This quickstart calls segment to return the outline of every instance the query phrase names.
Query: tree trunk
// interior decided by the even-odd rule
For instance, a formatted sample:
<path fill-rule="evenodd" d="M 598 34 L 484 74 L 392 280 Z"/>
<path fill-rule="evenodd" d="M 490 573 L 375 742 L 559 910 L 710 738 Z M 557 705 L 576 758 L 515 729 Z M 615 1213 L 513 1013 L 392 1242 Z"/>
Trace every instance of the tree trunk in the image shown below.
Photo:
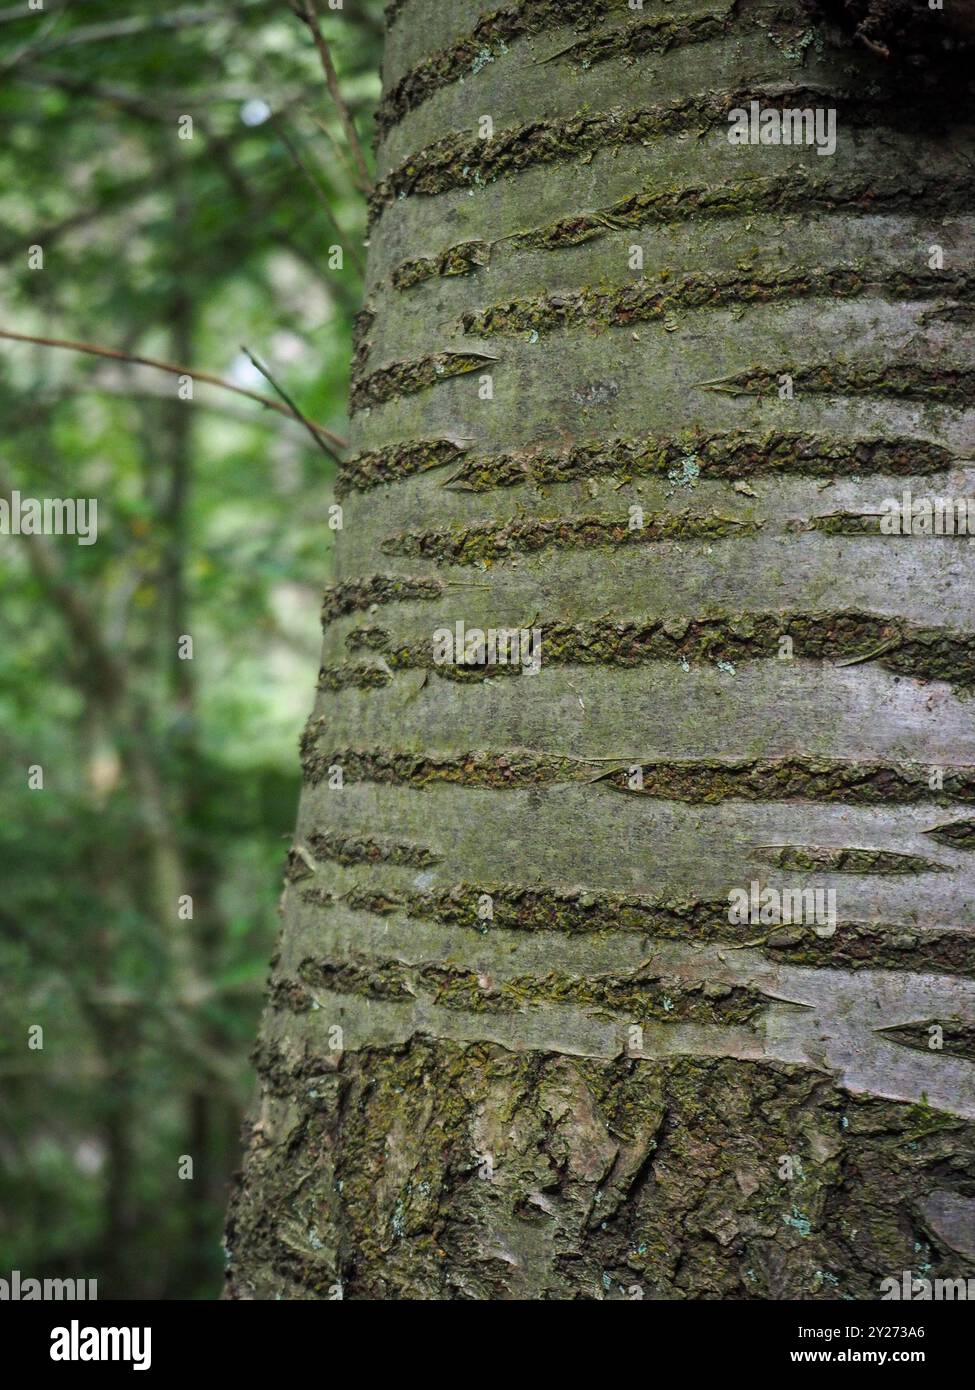
<path fill-rule="evenodd" d="M 972 549 L 965 538 L 882 534 L 876 514 L 889 497 L 966 496 L 973 441 L 971 131 L 957 129 L 963 88 L 940 40 L 905 69 L 822 22 L 797 1 L 518 0 L 498 12 L 479 0 L 402 0 L 391 7 L 368 279 L 352 387 L 355 456 L 343 468 L 344 507 L 317 704 L 302 747 L 306 777 L 258 1063 L 263 1093 L 230 1223 L 232 1296 L 376 1298 L 879 1298 L 883 1278 L 975 1276 L 974 825 Z M 458 622 L 470 630 L 539 630 L 542 664 L 460 666 L 439 661 Z M 836 146 L 732 141 L 753 100 L 760 113 L 805 108 L 836 114 Z"/>

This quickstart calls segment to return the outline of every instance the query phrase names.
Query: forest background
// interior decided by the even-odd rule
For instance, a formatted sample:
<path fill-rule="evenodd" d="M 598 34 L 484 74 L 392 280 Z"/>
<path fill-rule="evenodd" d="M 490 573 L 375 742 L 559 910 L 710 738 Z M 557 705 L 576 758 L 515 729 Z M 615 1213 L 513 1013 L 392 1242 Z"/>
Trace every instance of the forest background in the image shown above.
<path fill-rule="evenodd" d="M 321 42 L 284 0 L 159 5 L 158 0 L 21 0 L 0 10 L 0 496 L 97 499 L 98 543 L 81 546 L 75 537 L 0 536 L 0 1273 L 97 1279 L 99 1298 L 215 1298 L 222 1284 L 221 1234 L 229 1179 L 239 1160 L 239 1125 L 254 1084 L 249 1058 L 275 933 L 275 908 L 300 785 L 297 740 L 312 703 L 319 647 L 319 601 L 330 570 L 334 468 L 327 432 L 342 434 L 365 240 L 364 182 L 382 44 L 382 0 L 319 0 Z M 281 412 L 199 378 L 201 372 L 275 401 Z M 120 359 L 5 336 L 59 340 L 120 353 Z M 131 357 L 158 358 L 188 373 L 134 364 Z M 324 70 L 331 64 L 342 99 L 337 105 Z M 293 410 L 326 431 L 315 439 Z"/>

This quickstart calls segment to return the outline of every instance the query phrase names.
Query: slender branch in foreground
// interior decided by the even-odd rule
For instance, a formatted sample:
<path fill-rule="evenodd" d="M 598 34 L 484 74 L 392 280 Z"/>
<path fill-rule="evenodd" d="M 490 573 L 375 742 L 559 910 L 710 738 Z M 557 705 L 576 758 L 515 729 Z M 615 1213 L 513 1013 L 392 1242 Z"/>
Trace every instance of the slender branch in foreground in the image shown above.
<path fill-rule="evenodd" d="M 306 429 L 321 449 L 337 463 L 341 463 L 341 459 L 321 436 L 317 427 L 307 419 L 290 396 L 273 377 L 265 364 L 252 353 L 246 346 L 242 345 L 241 350 L 260 374 L 266 379 L 295 417 Z"/>
<path fill-rule="evenodd" d="M 320 444 L 330 446 L 329 451 L 343 449 L 348 446 L 344 439 L 304 416 L 292 402 L 285 404 L 263 394 L 235 384 L 213 374 L 163 360 L 129 353 L 83 342 L 26 334 L 0 328 L 0 339 L 30 343 L 153 368 L 175 375 L 188 377 L 196 382 L 202 382 L 247 398 L 280 415 L 296 420 L 312 433 Z"/>
<path fill-rule="evenodd" d="M 348 107 L 343 97 L 328 45 L 321 31 L 319 16 L 315 0 L 296 0 L 294 8 L 296 14 L 309 28 L 319 55 L 328 88 L 350 147 L 362 187 L 362 191 L 368 194 L 374 190 L 364 153 Z"/>

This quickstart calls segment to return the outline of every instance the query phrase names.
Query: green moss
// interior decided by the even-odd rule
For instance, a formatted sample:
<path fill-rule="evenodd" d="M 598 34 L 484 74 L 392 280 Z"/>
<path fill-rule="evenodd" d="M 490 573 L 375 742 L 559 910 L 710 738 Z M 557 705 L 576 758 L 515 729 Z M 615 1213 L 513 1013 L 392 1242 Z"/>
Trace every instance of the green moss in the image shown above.
<path fill-rule="evenodd" d="M 769 1000 L 756 990 L 728 986 L 719 988 L 658 981 L 649 970 L 625 976 L 588 978 L 556 972 L 495 980 L 490 975 L 448 965 L 432 964 L 408 965 L 402 961 L 351 954 L 336 960 L 308 956 L 301 961 L 296 971 L 299 984 L 337 994 L 352 994 L 371 999 L 411 1001 L 425 997 L 436 1006 L 476 1013 L 513 1014 L 535 1006 L 568 1005 L 601 1016 L 638 1024 L 690 1022 L 727 1024 L 752 1022 L 767 1006 Z M 295 982 L 279 981 L 278 1006 L 305 1013 L 313 1000 Z"/>
<path fill-rule="evenodd" d="M 345 865 L 379 863 L 426 868 L 439 862 L 439 857 L 422 845 L 379 837 L 361 837 L 322 832 L 317 832 L 308 837 L 308 846 L 316 858 Z"/>
<path fill-rule="evenodd" d="M 497 132 L 491 140 L 472 138 L 465 133 L 453 133 L 412 155 L 378 184 L 369 203 L 373 220 L 390 201 L 407 196 L 429 196 L 460 188 L 473 188 L 530 167 L 559 163 L 672 135 L 702 134 L 725 126 L 728 112 L 758 99 L 766 109 L 817 107 L 826 102 L 838 111 L 837 122 L 845 129 L 884 124 L 923 132 L 928 139 L 939 122 L 944 126 L 947 112 L 918 101 L 902 91 L 896 104 L 881 90 L 876 95 L 791 86 L 787 95 L 758 83 L 742 90 L 701 94 L 631 111 L 608 111 L 593 115 L 582 112 L 568 119 L 537 120 Z"/>
<path fill-rule="evenodd" d="M 341 900 L 347 908 L 383 916 L 399 913 L 451 929 L 483 935 L 498 931 L 539 932 L 600 937 L 621 932 L 642 934 L 649 939 L 702 943 L 720 942 L 762 950 L 768 958 L 800 965 L 849 969 L 895 969 L 969 974 L 975 967 L 975 938 L 964 929 L 926 928 L 922 931 L 898 924 L 839 921 L 832 937 L 820 937 L 813 926 L 795 925 L 762 929 L 748 923 L 729 923 L 727 900 L 669 899 L 576 891 L 558 892 L 491 884 L 456 884 L 447 889 L 378 891 L 363 887 L 351 890 Z M 335 906 L 335 897 L 306 886 L 301 896 L 326 907 Z M 484 916 L 486 901 L 490 903 L 491 917 Z"/>
<path fill-rule="evenodd" d="M 486 363 L 497 360 L 482 353 L 452 353 L 442 352 L 414 360 L 395 363 L 379 369 L 367 376 L 353 380 L 350 396 L 351 410 L 360 411 L 402 396 L 415 394 L 448 379 L 480 370 Z"/>
<path fill-rule="evenodd" d="M 966 975 L 975 970 L 975 943 L 971 934 L 963 929 L 925 929 L 921 931 L 905 926 L 879 923 L 841 922 L 832 937 L 818 937 L 814 928 L 797 926 L 770 931 L 764 942 L 764 950 L 772 957 L 795 965 L 851 970 L 888 969 Z"/>
<path fill-rule="evenodd" d="M 319 670 L 317 688 L 322 691 L 334 692 L 350 688 L 379 690 L 388 685 L 392 678 L 391 674 L 381 667 L 364 663 L 348 663 L 340 665 L 322 665 Z"/>
<path fill-rule="evenodd" d="M 858 805 L 920 804 L 943 805 L 958 801 L 975 801 L 975 768 L 954 766 L 943 770 L 943 787 L 933 789 L 929 784 L 929 768 L 925 764 L 864 761 L 795 756 L 769 759 L 702 759 L 690 761 L 641 762 L 643 788 L 637 791 L 629 786 L 631 763 L 597 774 L 591 761 L 516 750 L 501 753 L 474 751 L 458 755 L 427 755 L 383 749 L 317 750 L 314 725 L 305 735 L 302 748 L 305 776 L 313 783 L 321 779 L 332 765 L 341 765 L 346 780 L 426 787 L 439 783 L 492 787 L 526 787 L 583 781 L 597 789 L 601 785 L 631 795 L 650 796 L 693 803 L 712 804 L 733 798 L 754 801 L 810 800 Z"/>
<path fill-rule="evenodd" d="M 964 302 L 972 301 L 975 279 L 966 272 L 927 271 L 891 272 L 878 268 L 844 266 L 803 271 L 756 267 L 724 275 L 690 273 L 671 286 L 641 278 L 620 288 L 552 293 L 466 313 L 461 321 L 464 332 L 482 338 L 549 332 L 574 326 L 598 330 L 665 318 L 675 313 L 698 308 L 787 301 L 809 297 L 850 298 L 865 294 L 913 300 L 942 295 Z"/>
<path fill-rule="evenodd" d="M 821 477 L 873 474 L 917 476 L 949 471 L 957 460 L 945 447 L 921 437 L 864 437 L 846 440 L 780 430 L 761 432 L 737 430 L 708 434 L 701 430 L 688 430 L 671 438 L 652 435 L 618 436 L 603 440 L 586 440 L 558 450 L 538 445 L 524 450 L 494 454 L 471 453 L 451 440 L 416 441 L 357 456 L 343 465 L 342 488 L 364 490 L 437 468 L 462 464 L 443 485 L 456 490 L 482 492 L 501 487 L 529 486 L 542 487 L 590 477 L 615 476 L 626 478 L 667 476 L 692 454 L 704 478 L 735 480 L 747 477 L 798 475 Z"/>
<path fill-rule="evenodd" d="M 950 866 L 915 855 L 883 850 L 848 847 L 823 847 L 788 845 L 757 851 L 757 857 L 783 870 L 804 873 L 879 874 L 907 874 L 948 871 Z"/>
<path fill-rule="evenodd" d="M 530 554 L 551 548 L 563 549 L 604 546 L 622 547 L 668 540 L 704 540 L 754 534 L 762 524 L 716 514 L 702 515 L 685 512 L 646 515 L 642 527 L 631 527 L 628 517 L 617 521 L 596 517 L 580 517 L 568 519 L 517 519 L 500 526 L 474 526 L 447 531 L 403 532 L 385 539 L 380 547 L 384 554 L 432 560 L 439 564 L 488 566 L 518 554 Z"/>
<path fill-rule="evenodd" d="M 353 490 L 363 491 L 437 468 L 454 464 L 464 457 L 465 447 L 451 440 L 435 439 L 387 446 L 381 449 L 363 453 L 343 461 L 339 473 L 337 490 L 341 495 Z"/>
<path fill-rule="evenodd" d="M 714 382 L 698 383 L 701 387 L 733 395 L 778 395 L 781 375 L 791 375 L 794 394 L 841 396 L 865 395 L 935 402 L 963 406 L 970 402 L 975 386 L 975 369 L 933 366 L 922 362 L 892 361 L 882 366 L 853 365 L 838 361 L 830 364 L 797 367 L 783 366 L 774 370 L 757 368 Z"/>
<path fill-rule="evenodd" d="M 550 250 L 578 245 L 625 230 L 684 221 L 827 210 L 871 214 L 912 210 L 923 204 L 934 216 L 967 210 L 975 192 L 975 177 L 946 180 L 900 170 L 894 178 L 877 169 L 869 179 L 853 179 L 794 170 L 786 174 L 710 184 L 653 185 L 596 210 L 583 210 L 540 227 L 508 236 L 495 243 L 464 243 L 433 256 L 405 262 L 393 272 L 392 283 L 396 289 L 406 289 L 431 277 L 466 273 L 488 263 L 493 247 L 504 244 L 512 250 Z M 467 258 L 465 247 L 477 245 L 477 258 Z"/>
<path fill-rule="evenodd" d="M 745 929 L 733 930 L 727 922 L 727 902 L 673 899 L 659 900 L 578 891 L 561 893 L 500 885 L 457 884 L 447 889 L 426 892 L 399 890 L 394 895 L 376 894 L 367 889 L 354 890 L 347 898 L 348 906 L 371 912 L 406 911 L 410 916 L 481 933 L 496 930 L 563 933 L 569 935 L 624 931 L 660 935 L 671 939 L 740 940 Z M 491 919 L 482 917 L 485 894 L 491 901 Z"/>
<path fill-rule="evenodd" d="M 408 969 L 397 962 L 372 960 L 364 956 L 350 955 L 336 961 L 309 957 L 304 958 L 297 967 L 297 975 L 301 982 L 314 988 L 340 994 L 346 993 L 361 995 L 368 998 L 390 1000 L 410 1000 L 413 996 L 410 989 Z"/>
<path fill-rule="evenodd" d="M 403 76 L 384 96 L 376 115 L 378 131 L 384 135 L 408 112 L 415 109 L 436 92 L 476 71 L 479 62 L 483 65 L 485 52 L 493 57 L 494 49 L 503 54 L 509 42 L 564 26 L 593 27 L 612 13 L 629 12 L 628 0 L 523 0 L 502 7 L 482 17 L 470 33 L 455 44 L 424 59 Z"/>
<path fill-rule="evenodd" d="M 965 691 L 975 688 L 975 636 L 945 629 L 920 628 L 905 621 L 852 610 L 838 613 L 753 612 L 718 615 L 704 619 L 660 619 L 645 623 L 602 620 L 570 624 L 535 614 L 528 625 L 540 629 L 544 665 L 567 665 L 636 667 L 648 662 L 708 663 L 722 669 L 744 661 L 779 659 L 782 637 L 792 638 L 794 659 L 851 664 L 875 663 L 882 668 L 919 680 L 941 680 Z M 459 666 L 435 664 L 431 642 L 403 644 L 382 628 L 355 628 L 345 638 L 349 649 L 365 648 L 382 653 L 387 670 L 425 670 L 443 679 L 466 681 L 524 674 L 519 666 L 490 664 Z M 321 688 L 383 687 L 391 677 L 385 669 L 347 664 L 323 669 Z"/>
<path fill-rule="evenodd" d="M 876 512 L 862 513 L 840 511 L 811 517 L 804 523 L 806 528 L 834 536 L 874 536 L 889 539 L 891 533 L 882 530 L 882 521 L 885 514 Z M 932 539 L 948 542 L 968 542 L 970 537 L 967 529 L 954 529 L 954 514 L 952 510 L 953 498 L 946 510 L 947 522 L 953 529 L 933 530 Z M 961 499 L 967 503 L 971 499 Z"/>
<path fill-rule="evenodd" d="M 436 1003 L 477 1012 L 510 1012 L 547 1004 L 560 1004 L 581 1008 L 600 1017 L 622 1018 L 635 1024 L 688 1022 L 727 1024 L 752 1022 L 767 1006 L 767 1000 L 756 991 L 730 987 L 719 998 L 707 996 L 702 985 L 682 989 L 672 984 L 666 986 L 648 976 L 587 979 L 551 972 L 543 976 L 520 976 L 486 988 L 472 972 L 453 972 L 438 970 L 423 974 L 437 981 Z"/>
<path fill-rule="evenodd" d="M 975 1125 L 929 1107 L 841 1095 L 827 1077 L 802 1067 L 724 1059 L 678 1059 L 660 1064 L 626 1057 L 611 1062 L 510 1052 L 496 1045 L 461 1045 L 418 1036 L 406 1044 L 345 1054 L 334 1062 L 264 1044 L 256 1057 L 267 1091 L 281 1110 L 298 1111 L 287 1145 L 256 1144 L 246 1180 L 249 1200 L 238 1201 L 231 1231 L 235 1282 L 270 1266 L 282 1297 L 319 1297 L 330 1273 L 350 1299 L 456 1298 L 458 1283 L 472 1299 L 511 1297 L 511 1266 L 485 1257 L 481 1234 L 492 1221 L 513 1241 L 540 1232 L 565 1255 L 530 1271 L 548 1298 L 575 1300 L 604 1296 L 603 1273 L 626 1288 L 637 1282 L 645 1298 L 877 1299 L 880 1280 L 893 1270 L 914 1267 L 917 1249 L 930 1249 L 916 1217 L 917 1205 L 950 1173 L 969 1172 L 975 1159 Z M 288 1222 L 259 1219 L 257 1210 L 287 1213 L 319 1228 L 337 1222 L 343 1237 L 327 1260 L 297 1253 L 281 1238 Z M 971 1274 L 971 1261 L 931 1250 L 939 1276 Z M 792 1182 L 778 1176 L 783 1154 L 799 1160 Z M 268 1104 L 265 1125 L 279 1112 Z M 408 1135 L 408 1167 L 401 1161 Z"/>
<path fill-rule="evenodd" d="M 536 786 L 591 777 L 591 767 L 568 759 L 519 751 L 504 753 L 471 752 L 460 756 L 431 756 L 386 750 L 345 749 L 329 753 L 318 752 L 311 739 L 306 739 L 303 749 L 303 764 L 307 779 L 314 783 L 326 775 L 330 766 L 341 765 L 345 782 L 368 781 L 423 787 L 446 782 L 471 786 L 502 787 Z"/>
<path fill-rule="evenodd" d="M 944 824 L 930 829 L 924 832 L 939 842 L 946 844 L 955 849 L 975 850 L 975 819 L 965 819 Z"/>
<path fill-rule="evenodd" d="M 490 244 L 482 240 L 473 240 L 451 246 L 437 256 L 418 258 L 402 262 L 393 272 L 392 281 L 394 288 L 402 291 L 433 277 L 450 277 L 468 274 L 474 269 L 489 264 Z"/>
<path fill-rule="evenodd" d="M 691 802 L 714 803 L 729 799 L 764 801 L 800 800 L 835 801 L 856 805 L 941 804 L 975 799 L 975 767 L 955 767 L 945 770 L 943 788 L 933 790 L 929 784 L 929 768 L 924 764 L 888 763 L 795 756 L 770 759 L 697 760 L 682 763 L 662 762 L 642 764 L 643 789 L 635 790 L 629 786 L 629 767 L 605 773 L 601 779 L 625 794 L 653 796 Z"/>
<path fill-rule="evenodd" d="M 547 60 L 573 63 L 587 69 L 602 61 L 617 59 L 632 62 L 642 55 L 666 53 L 674 48 L 718 38 L 730 32 L 735 25 L 736 4 L 724 10 L 680 19 L 666 18 L 648 18 L 623 25 L 573 43 Z"/>
<path fill-rule="evenodd" d="M 443 591 L 443 586 L 435 579 L 382 574 L 376 574 L 364 579 L 348 581 L 327 587 L 324 594 L 321 613 L 323 625 L 327 625 L 340 617 L 359 610 L 370 609 L 373 605 L 436 599 Z"/>

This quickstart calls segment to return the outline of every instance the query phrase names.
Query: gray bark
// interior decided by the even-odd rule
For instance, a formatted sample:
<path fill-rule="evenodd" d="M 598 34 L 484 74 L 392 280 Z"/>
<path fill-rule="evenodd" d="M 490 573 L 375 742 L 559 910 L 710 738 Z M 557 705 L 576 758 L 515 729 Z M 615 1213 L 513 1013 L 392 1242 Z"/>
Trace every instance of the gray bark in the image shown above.
<path fill-rule="evenodd" d="M 882 535 L 874 514 L 886 497 L 967 495 L 972 461 L 971 129 L 960 127 L 948 76 L 905 75 L 811 17 L 797 0 L 649 0 L 638 14 L 622 0 L 521 0 L 498 12 L 480 0 L 403 0 L 391 10 L 367 294 L 352 385 L 354 457 L 346 464 L 337 580 L 327 594 L 320 694 L 302 746 L 306 776 L 258 1062 L 262 1093 L 229 1226 L 232 1296 L 322 1298 L 878 1298 L 884 1276 L 975 1277 L 975 878 L 972 549 L 967 539 Z M 432 635 L 461 621 L 470 629 L 540 628 L 540 673 L 437 666 Z M 728 113 L 755 100 L 764 108 L 835 108 L 837 147 L 731 144 Z M 732 921 L 728 895 L 751 886 L 835 890 L 838 924 Z"/>

